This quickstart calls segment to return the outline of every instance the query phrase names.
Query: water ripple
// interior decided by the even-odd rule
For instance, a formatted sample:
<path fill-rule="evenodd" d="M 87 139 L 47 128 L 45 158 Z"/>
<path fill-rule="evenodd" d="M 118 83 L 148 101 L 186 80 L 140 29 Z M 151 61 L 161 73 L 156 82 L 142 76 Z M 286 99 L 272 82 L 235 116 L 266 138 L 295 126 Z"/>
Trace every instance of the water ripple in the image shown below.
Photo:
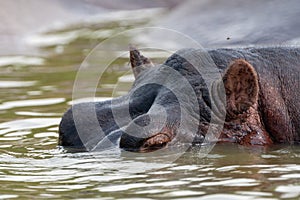
<path fill-rule="evenodd" d="M 25 65 L 23 66 L 30 65 L 41 65 L 45 62 L 43 58 L 38 57 L 20 56 L 1 56 L 0 59 L 0 68 L 1 66 L 18 65 Z"/>
<path fill-rule="evenodd" d="M 11 132 L 22 130 L 34 129 L 38 128 L 42 128 L 51 126 L 56 125 L 60 122 L 61 119 L 59 118 L 27 118 L 29 119 L 24 119 L 11 121 L 2 123 L 0 123 L 0 135 L 2 135 Z"/>
<path fill-rule="evenodd" d="M 65 98 L 48 98 L 46 99 L 41 99 L 23 100 L 13 101 L 5 102 L 1 104 L 0 105 L 0 110 L 4 110 L 19 107 L 24 107 L 41 106 L 57 104 L 61 103 L 65 101 Z"/>
<path fill-rule="evenodd" d="M 35 85 L 38 82 L 36 81 L 0 81 L 0 88 L 10 88 L 23 87 L 27 87 Z"/>

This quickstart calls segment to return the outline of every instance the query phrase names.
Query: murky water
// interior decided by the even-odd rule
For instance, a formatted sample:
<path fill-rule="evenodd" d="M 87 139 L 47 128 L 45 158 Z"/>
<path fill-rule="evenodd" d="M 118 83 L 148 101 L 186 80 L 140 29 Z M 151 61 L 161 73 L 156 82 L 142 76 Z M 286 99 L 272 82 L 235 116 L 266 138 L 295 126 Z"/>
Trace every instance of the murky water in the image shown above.
<path fill-rule="evenodd" d="M 26 56 L 22 55 L 0 57 L 0 183 L 0 199 L 41 199 L 45 198 L 64 199 L 70 198 L 81 199 L 183 199 L 300 199 L 300 147 L 284 145 L 266 148 L 258 147 L 243 147 L 236 145 L 217 145 L 207 157 L 201 159 L 196 148 L 187 152 L 174 162 L 168 165 L 158 161 L 168 155 L 164 155 L 159 158 L 151 158 L 146 155 L 133 157 L 117 149 L 102 152 L 84 153 L 66 153 L 57 148 L 58 124 L 64 111 L 73 103 L 72 96 L 73 84 L 78 70 L 83 60 L 96 45 L 113 34 L 118 32 L 149 23 L 153 14 L 144 11 L 139 13 L 140 18 L 136 19 L 133 12 L 123 13 L 119 19 L 100 19 L 82 24 L 74 24 L 64 29 L 54 31 L 30 38 L 30 42 L 39 46 L 39 56 Z M 125 56 L 117 59 L 106 70 L 100 81 L 95 95 L 100 99 L 111 97 L 113 92 L 117 96 L 125 93 L 130 86 L 132 79 L 129 72 L 128 60 Z M 154 61 L 160 62 L 164 57 L 157 56 Z M 115 90 L 117 81 L 118 85 L 117 93 Z M 96 62 L 101 67 L 101 61 Z"/>

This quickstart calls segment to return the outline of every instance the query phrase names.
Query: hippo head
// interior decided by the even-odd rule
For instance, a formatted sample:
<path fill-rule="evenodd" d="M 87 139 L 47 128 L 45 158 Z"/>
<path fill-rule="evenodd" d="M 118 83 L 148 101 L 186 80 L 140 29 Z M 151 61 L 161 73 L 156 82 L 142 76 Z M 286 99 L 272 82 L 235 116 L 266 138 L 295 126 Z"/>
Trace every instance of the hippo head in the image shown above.
<path fill-rule="evenodd" d="M 131 151 L 146 152 L 157 150 L 176 143 L 201 143 L 210 140 L 205 140 L 207 133 L 211 133 L 210 139 L 226 142 L 236 142 L 242 144 L 263 144 L 270 141 L 260 121 L 259 114 L 257 110 L 259 89 L 257 74 L 252 66 L 244 60 L 233 60 L 227 67 L 217 66 L 208 54 L 203 51 L 191 49 L 182 50 L 174 54 L 162 65 L 155 65 L 135 48 L 131 47 L 130 52 L 130 60 L 135 79 L 132 88 L 127 95 L 109 101 L 93 103 L 83 103 L 74 105 L 64 115 L 59 127 L 59 145 L 67 147 L 93 149 L 107 145 L 107 141 L 112 144 L 118 145 L 123 149 Z M 190 59 L 192 54 L 192 60 L 195 55 L 204 55 L 196 63 Z"/>

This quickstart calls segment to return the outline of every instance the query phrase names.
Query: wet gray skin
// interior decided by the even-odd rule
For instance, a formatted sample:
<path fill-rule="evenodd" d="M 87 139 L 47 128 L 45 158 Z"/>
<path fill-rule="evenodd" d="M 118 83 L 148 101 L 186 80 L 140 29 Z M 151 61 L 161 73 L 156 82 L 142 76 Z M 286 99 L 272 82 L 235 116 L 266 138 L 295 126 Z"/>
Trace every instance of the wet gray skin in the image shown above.
<path fill-rule="evenodd" d="M 201 143 L 207 132 L 212 116 L 211 108 L 213 103 L 217 108 L 217 112 L 213 114 L 222 120 L 223 106 L 226 110 L 226 117 L 218 142 L 232 142 L 244 145 L 269 145 L 273 143 L 299 143 L 300 139 L 300 97 L 298 93 L 300 86 L 299 74 L 300 49 L 296 48 L 273 47 L 271 48 L 219 49 L 207 51 L 223 77 L 220 81 L 224 84 L 226 95 L 226 102 L 217 102 L 215 97 L 220 96 L 221 89 L 212 90 L 208 88 L 202 76 L 193 65 L 176 53 L 169 57 L 163 65 L 154 66 L 149 59 L 142 56 L 138 50 L 131 48 L 130 59 L 134 74 L 136 78 L 132 88 L 127 95 L 109 101 L 84 103 L 73 105 L 64 115 L 59 126 L 59 145 L 69 148 L 80 150 L 91 150 L 103 141 L 109 141 L 123 149 L 131 151 L 146 152 L 155 150 L 181 142 L 185 142 L 185 138 L 192 138 L 193 143 Z M 182 105 L 175 94 L 168 88 L 158 84 L 154 84 L 149 80 L 161 79 L 165 76 L 163 72 L 165 67 L 170 67 L 180 73 L 192 87 L 197 99 L 197 105 Z M 187 116 L 192 118 L 198 126 L 197 131 L 188 135 L 178 130 L 183 116 Z M 160 124 L 150 123 L 155 116 L 156 107 L 163 108 L 166 116 L 164 126 L 160 128 Z M 187 54 L 201 54 L 201 50 L 188 49 L 179 51 Z M 135 132 L 130 129 L 136 125 L 147 128 L 144 132 L 139 129 Z M 129 112 L 130 120 L 119 120 L 125 112 Z M 213 91 L 212 98 L 210 98 L 209 91 Z M 128 106 L 124 106 L 124 102 L 128 102 Z M 92 117 L 96 116 L 96 122 Z"/>

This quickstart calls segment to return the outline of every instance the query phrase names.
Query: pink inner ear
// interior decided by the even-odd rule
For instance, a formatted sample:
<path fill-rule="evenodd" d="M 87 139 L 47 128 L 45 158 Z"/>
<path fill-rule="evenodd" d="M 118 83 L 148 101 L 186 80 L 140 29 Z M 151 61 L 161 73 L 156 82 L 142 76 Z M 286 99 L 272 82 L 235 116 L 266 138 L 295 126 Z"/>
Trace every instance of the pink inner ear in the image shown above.
<path fill-rule="evenodd" d="M 243 113 L 247 111 L 250 107 L 256 103 L 258 99 L 258 90 L 259 92 L 258 79 L 257 74 L 254 68 L 246 60 L 238 59 L 231 63 L 228 68 L 223 78 L 224 82 L 224 86 L 226 91 L 227 103 L 226 109 L 229 117 L 234 119 L 238 115 Z"/>

